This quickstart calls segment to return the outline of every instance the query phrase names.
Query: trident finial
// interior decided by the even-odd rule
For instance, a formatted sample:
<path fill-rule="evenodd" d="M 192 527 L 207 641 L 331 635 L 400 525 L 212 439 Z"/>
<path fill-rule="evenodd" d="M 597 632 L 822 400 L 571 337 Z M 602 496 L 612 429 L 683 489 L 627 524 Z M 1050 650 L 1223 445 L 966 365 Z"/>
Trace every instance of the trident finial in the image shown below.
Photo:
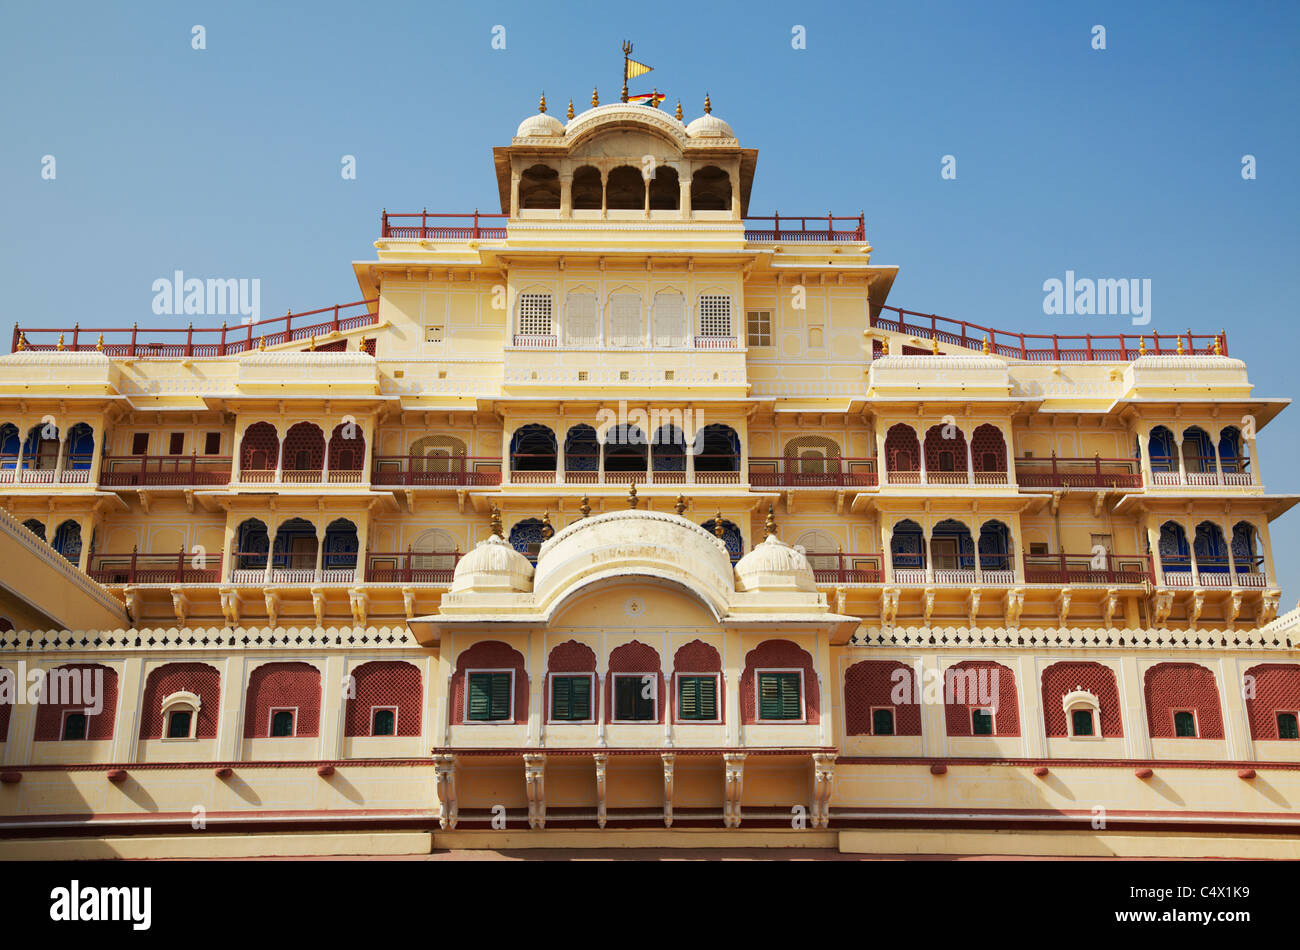
<path fill-rule="evenodd" d="M 1176 348 L 1176 353 L 1181 356 L 1184 352 L 1183 341 L 1180 335 L 1176 340 L 1177 345 Z"/>
<path fill-rule="evenodd" d="M 582 514 L 583 518 L 587 518 L 590 514 L 591 510 L 587 495 L 583 495 L 580 504 L 579 509 Z"/>
<path fill-rule="evenodd" d="M 769 502 L 769 506 L 767 516 L 765 522 L 765 528 L 767 536 L 775 536 L 777 532 L 777 527 L 774 515 L 774 507 L 772 502 Z"/>
<path fill-rule="evenodd" d="M 888 337 L 881 338 L 881 356 L 889 356 L 889 341 Z"/>
<path fill-rule="evenodd" d="M 684 495 L 680 494 L 677 497 L 676 502 L 674 507 L 677 515 L 682 517 L 687 507 L 687 503 Z"/>
<path fill-rule="evenodd" d="M 502 521 L 499 507 L 493 503 L 490 513 L 490 522 L 492 534 L 496 537 L 501 538 L 503 537 Z"/>
<path fill-rule="evenodd" d="M 549 511 L 544 511 L 542 522 L 542 526 L 541 533 L 544 540 L 551 538 L 554 534 L 554 530 L 549 518 Z"/>
<path fill-rule="evenodd" d="M 1212 348 L 1213 353 L 1217 356 L 1222 354 L 1220 341 L 1220 337 L 1216 335 L 1213 339 Z"/>
<path fill-rule="evenodd" d="M 27 347 L 27 342 L 25 338 L 25 333 L 20 332 L 19 340 L 18 342 L 17 351 L 24 351 Z"/>
<path fill-rule="evenodd" d="M 638 507 L 639 501 L 636 488 L 636 484 L 632 483 L 629 489 L 627 499 L 628 505 L 630 509 L 635 509 Z"/>

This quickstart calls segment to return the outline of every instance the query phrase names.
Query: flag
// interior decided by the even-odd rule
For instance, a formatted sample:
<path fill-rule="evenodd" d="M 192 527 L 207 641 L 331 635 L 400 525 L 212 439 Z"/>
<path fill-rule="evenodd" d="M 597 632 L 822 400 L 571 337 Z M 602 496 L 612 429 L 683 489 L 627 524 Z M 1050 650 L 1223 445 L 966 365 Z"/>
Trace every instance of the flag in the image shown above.
<path fill-rule="evenodd" d="M 631 79 L 642 75 L 652 70 L 654 68 L 630 59 L 626 59 L 627 78 Z"/>
<path fill-rule="evenodd" d="M 650 93 L 631 96 L 629 96 L 629 103 L 643 103 L 657 108 L 665 99 L 665 95 L 657 93 Z"/>

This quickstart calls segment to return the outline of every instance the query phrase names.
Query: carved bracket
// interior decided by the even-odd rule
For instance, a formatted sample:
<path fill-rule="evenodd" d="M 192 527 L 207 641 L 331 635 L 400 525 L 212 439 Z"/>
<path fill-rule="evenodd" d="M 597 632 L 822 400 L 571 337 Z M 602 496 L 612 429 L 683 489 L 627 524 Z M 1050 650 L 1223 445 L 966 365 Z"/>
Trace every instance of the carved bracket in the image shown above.
<path fill-rule="evenodd" d="M 724 804 L 724 827 L 732 828 L 741 826 L 741 802 L 743 791 L 744 762 L 747 756 L 743 753 L 728 753 L 724 755 L 725 771 Z"/>
<path fill-rule="evenodd" d="M 1008 629 L 1017 626 L 1024 606 L 1025 592 L 1023 588 L 1013 588 L 1007 590 L 1004 596 L 1004 624 Z"/>
<path fill-rule="evenodd" d="M 598 827 L 602 829 L 607 825 L 607 773 L 608 753 L 596 753 L 593 757 L 595 763 L 597 807 L 597 819 Z"/>
<path fill-rule="evenodd" d="M 435 779 L 436 789 L 440 805 L 440 827 L 444 830 L 455 830 L 458 814 L 458 805 L 456 783 L 456 756 L 447 754 L 434 756 Z"/>
<path fill-rule="evenodd" d="M 831 796 L 836 753 L 815 753 L 813 757 L 814 771 L 814 783 L 812 809 L 812 828 L 828 828 L 829 818 L 829 804 Z"/>
<path fill-rule="evenodd" d="M 546 808 L 544 783 L 546 755 L 537 753 L 523 755 L 529 812 L 529 829 L 540 830 L 545 829 Z"/>
<path fill-rule="evenodd" d="M 663 763 L 664 795 L 664 817 L 665 827 L 671 828 L 673 819 L 674 782 L 675 754 L 665 753 L 661 756 Z"/>

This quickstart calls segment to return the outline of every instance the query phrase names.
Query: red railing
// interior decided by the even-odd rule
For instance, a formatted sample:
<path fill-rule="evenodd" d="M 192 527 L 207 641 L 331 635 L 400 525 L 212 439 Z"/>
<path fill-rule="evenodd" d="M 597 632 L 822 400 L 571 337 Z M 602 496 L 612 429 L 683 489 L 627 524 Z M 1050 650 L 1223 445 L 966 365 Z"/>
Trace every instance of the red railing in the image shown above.
<path fill-rule="evenodd" d="M 865 217 L 861 213 L 857 216 L 835 216 L 829 213 L 824 216 L 782 216 L 778 213 L 771 216 L 748 216 L 744 218 L 746 240 L 755 242 L 810 241 L 845 242 L 865 241 Z M 836 227 L 837 222 L 849 222 L 851 227 Z"/>
<path fill-rule="evenodd" d="M 1142 488 L 1143 481 L 1138 461 L 1133 459 L 1093 458 L 1059 458 L 1054 455 L 1048 459 L 1016 458 L 1016 478 L 1018 486 L 1029 488 L 1053 487 L 1076 488 Z"/>
<path fill-rule="evenodd" d="M 378 302 L 376 298 L 262 320 L 254 323 L 216 328 L 195 327 L 127 328 L 82 328 L 77 325 L 70 329 L 23 328 L 15 324 L 11 351 L 22 349 L 36 351 L 101 351 L 109 357 L 198 357 L 224 356 L 258 349 L 264 340 L 266 346 L 274 346 L 374 325 L 378 320 Z M 50 341 L 32 340 L 34 333 Z M 141 335 L 160 339 L 143 339 Z"/>
<path fill-rule="evenodd" d="M 231 456 L 103 456 L 99 482 L 104 487 L 134 487 L 202 485 L 226 485 L 230 480 L 232 461 Z"/>
<path fill-rule="evenodd" d="M 175 554 L 106 554 L 91 555 L 89 574 L 95 581 L 105 584 L 175 584 L 218 583 L 221 578 L 222 555 L 201 555 L 182 550 Z"/>
<path fill-rule="evenodd" d="M 407 455 L 403 456 L 377 456 L 373 458 L 371 480 L 373 485 L 450 486 L 493 486 L 501 483 L 501 457 L 477 457 L 457 456 L 446 458 Z"/>
<path fill-rule="evenodd" d="M 403 552 L 384 553 L 380 552 L 368 552 L 365 577 L 367 582 L 392 584 L 403 583 L 446 585 L 452 581 L 456 564 L 463 555 L 459 552 L 417 552 L 409 551 Z"/>
<path fill-rule="evenodd" d="M 505 239 L 508 233 L 505 226 L 483 226 L 483 220 L 505 221 L 509 215 L 481 213 L 476 209 L 472 214 L 429 213 L 425 211 L 417 213 L 396 213 L 382 212 L 381 237 L 410 240 L 442 240 Z"/>
<path fill-rule="evenodd" d="M 791 457 L 750 457 L 749 482 L 755 487 L 810 487 L 876 486 L 878 482 L 875 458 L 848 458 L 803 459 Z"/>
<path fill-rule="evenodd" d="M 1154 577 L 1150 557 L 1145 555 L 1116 555 L 1108 554 L 1103 557 L 1081 554 L 1058 554 L 1054 555 L 1028 555 L 1024 557 L 1025 577 L 1026 583 L 1077 584 L 1139 584 L 1153 582 Z"/>
<path fill-rule="evenodd" d="M 882 583 L 884 579 L 883 562 L 881 554 L 839 552 L 832 554 L 808 552 L 807 556 L 815 578 L 818 583 L 830 584 L 859 583 Z"/>
<path fill-rule="evenodd" d="M 1228 356 L 1226 333 L 1162 335 L 1155 331 L 1149 334 L 1092 335 L 1026 334 L 999 330 L 932 314 L 924 314 L 882 304 L 882 312 L 870 319 L 870 326 L 971 349 L 980 349 L 987 336 L 992 354 L 1033 361 L 1133 360 L 1142 354 L 1145 341 L 1145 355 L 1171 355 L 1179 352 L 1180 343 L 1184 354 L 1213 355 L 1215 340 L 1219 342 L 1219 355 Z M 896 317 L 886 317 L 883 311 L 891 311 Z"/>

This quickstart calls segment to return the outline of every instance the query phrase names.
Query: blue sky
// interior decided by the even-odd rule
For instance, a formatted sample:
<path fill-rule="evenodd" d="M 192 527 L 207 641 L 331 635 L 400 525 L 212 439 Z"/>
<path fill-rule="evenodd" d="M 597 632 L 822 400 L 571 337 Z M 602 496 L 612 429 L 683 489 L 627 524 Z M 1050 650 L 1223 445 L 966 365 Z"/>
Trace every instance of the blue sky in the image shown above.
<path fill-rule="evenodd" d="M 151 282 L 180 268 L 191 276 L 260 277 L 264 314 L 302 311 L 359 297 L 348 262 L 371 256 L 380 210 L 498 210 L 490 147 L 503 144 L 545 91 L 552 111 L 618 97 L 623 38 L 656 70 L 633 84 L 633 93 L 656 86 L 694 118 L 705 95 L 760 157 L 750 209 L 753 214 L 865 214 L 876 262 L 901 266 L 890 303 L 1018 331 L 1112 333 L 1130 329 L 1127 317 L 1044 316 L 1042 282 L 1072 269 L 1081 276 L 1151 278 L 1152 331 L 1228 330 L 1231 353 L 1247 360 L 1257 395 L 1294 395 L 1296 281 L 1300 254 L 1299 5 L 1288 3 L 660 3 L 646 5 L 335 3 L 7 3 L 0 17 L 0 251 L 5 262 L 7 323 L 153 325 Z M 1271 492 L 1300 492 L 1300 409 L 1291 409 L 1261 433 L 1262 470 Z M 1300 592 L 1300 548 L 1293 514 L 1274 524 L 1273 541 L 1286 611 Z M 356 155 L 357 180 L 341 179 L 340 159 Z M 956 157 L 957 179 L 940 178 L 943 155 Z M 205 26 L 207 50 L 190 48 L 195 23 Z M 1258 179 L 1242 180 L 1241 161 L 1256 156 Z M 1092 50 L 1091 30 L 1104 25 L 1108 49 Z M 56 180 L 41 180 L 41 158 L 57 161 Z M 506 50 L 492 49 L 492 28 L 506 27 Z M 795 24 L 806 28 L 807 49 L 790 46 Z"/>

